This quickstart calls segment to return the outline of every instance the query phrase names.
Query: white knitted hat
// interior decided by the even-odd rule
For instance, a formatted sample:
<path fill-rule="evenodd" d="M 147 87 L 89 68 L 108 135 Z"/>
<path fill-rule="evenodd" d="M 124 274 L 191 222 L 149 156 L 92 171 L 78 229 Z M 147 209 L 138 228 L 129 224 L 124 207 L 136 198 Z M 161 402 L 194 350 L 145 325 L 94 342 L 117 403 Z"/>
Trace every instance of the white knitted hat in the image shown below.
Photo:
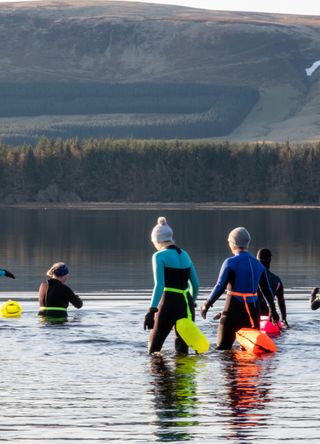
<path fill-rule="evenodd" d="M 230 232 L 228 237 L 228 241 L 237 246 L 241 248 L 248 248 L 249 244 L 251 240 L 251 237 L 248 231 L 243 227 L 237 227 Z"/>
<path fill-rule="evenodd" d="M 159 242 L 172 241 L 173 239 L 173 231 L 169 225 L 168 225 L 165 217 L 159 217 L 157 221 L 157 224 L 153 229 L 151 233 L 151 241 L 154 242 Z"/>

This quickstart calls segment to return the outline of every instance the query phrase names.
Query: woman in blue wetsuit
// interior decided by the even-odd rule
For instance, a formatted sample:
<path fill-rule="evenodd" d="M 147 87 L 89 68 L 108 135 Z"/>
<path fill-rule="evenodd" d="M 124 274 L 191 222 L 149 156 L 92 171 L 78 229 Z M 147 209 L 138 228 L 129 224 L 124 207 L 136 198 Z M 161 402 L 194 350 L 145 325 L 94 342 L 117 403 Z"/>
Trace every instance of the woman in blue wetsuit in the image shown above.
<path fill-rule="evenodd" d="M 77 308 L 81 308 L 83 304 L 82 300 L 65 284 L 68 278 L 69 270 L 65 263 L 61 262 L 56 263 L 47 271 L 48 281 L 40 284 L 39 293 L 39 300 L 40 310 L 38 315 L 53 318 L 67 318 L 67 308 L 70 303 Z"/>
<path fill-rule="evenodd" d="M 154 279 L 154 285 L 150 307 L 145 317 L 144 325 L 144 329 L 152 330 L 149 339 L 148 350 L 150 354 L 156 352 L 160 351 L 166 338 L 179 318 L 188 318 L 188 312 L 192 313 L 192 319 L 194 319 L 194 305 L 199 289 L 199 283 L 197 274 L 194 266 L 187 252 L 176 246 L 173 240 L 173 232 L 171 228 L 167 223 L 165 217 L 159 217 L 157 225 L 153 229 L 151 235 L 151 239 L 155 247 L 158 251 L 152 256 L 152 263 Z M 177 353 L 188 353 L 188 347 L 179 335 L 175 328 L 175 349 Z"/>
<path fill-rule="evenodd" d="M 231 348 L 235 339 L 236 333 L 239 329 L 246 327 L 259 329 L 259 320 L 260 314 L 257 291 L 259 286 L 267 300 L 270 310 L 270 315 L 273 322 L 277 322 L 279 317 L 276 311 L 273 294 L 268 281 L 265 267 L 253 256 L 247 250 L 251 238 L 249 232 L 243 227 L 238 227 L 231 231 L 228 238 L 229 246 L 234 256 L 225 260 L 221 268 L 218 279 L 208 299 L 201 308 L 200 313 L 205 320 L 208 310 L 224 292 L 227 288 L 227 295 L 224 307 L 219 323 L 216 349 L 227 350 Z"/>

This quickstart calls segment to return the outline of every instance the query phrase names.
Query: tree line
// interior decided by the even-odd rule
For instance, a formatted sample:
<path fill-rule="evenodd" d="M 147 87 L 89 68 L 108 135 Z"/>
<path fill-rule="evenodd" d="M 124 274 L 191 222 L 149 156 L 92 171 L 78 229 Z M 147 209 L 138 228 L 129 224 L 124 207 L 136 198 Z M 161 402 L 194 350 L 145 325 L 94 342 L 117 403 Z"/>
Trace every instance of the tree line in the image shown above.
<path fill-rule="evenodd" d="M 212 202 L 275 204 L 320 204 L 320 143 L 297 145 L 291 144 L 255 143 L 232 144 L 228 142 L 166 140 L 106 139 L 91 139 L 81 140 L 74 139 L 40 139 L 34 148 L 30 145 L 14 146 L 0 145 L 0 203 L 41 202 L 121 201 L 134 202 Z"/>

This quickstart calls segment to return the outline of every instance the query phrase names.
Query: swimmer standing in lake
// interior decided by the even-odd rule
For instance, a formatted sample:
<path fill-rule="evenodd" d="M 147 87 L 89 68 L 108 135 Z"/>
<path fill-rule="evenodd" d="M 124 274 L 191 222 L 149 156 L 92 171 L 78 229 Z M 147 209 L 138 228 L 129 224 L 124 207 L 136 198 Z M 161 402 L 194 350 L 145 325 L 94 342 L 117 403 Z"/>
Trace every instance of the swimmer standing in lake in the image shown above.
<path fill-rule="evenodd" d="M 39 289 L 39 301 L 40 309 L 38 315 L 53 318 L 68 318 L 67 310 L 69 303 L 70 303 L 77 308 L 81 308 L 83 304 L 82 300 L 64 283 L 68 280 L 69 270 L 65 263 L 61 262 L 57 262 L 46 272 L 49 278 L 47 282 L 41 282 Z"/>
<path fill-rule="evenodd" d="M 268 280 L 271 288 L 274 295 L 277 300 L 279 309 L 281 314 L 281 323 L 284 328 L 289 328 L 289 326 L 286 317 L 287 316 L 286 309 L 286 305 L 284 295 L 284 289 L 283 284 L 279 276 L 270 271 L 270 266 L 272 255 L 271 250 L 264 248 L 263 249 L 259 249 L 256 256 L 259 261 L 265 266 L 267 273 Z M 269 314 L 269 309 L 263 294 L 260 288 L 258 290 L 258 294 L 260 306 L 260 314 L 265 316 Z"/>
<path fill-rule="evenodd" d="M 188 311 L 194 321 L 194 307 L 199 288 L 199 283 L 197 274 L 194 266 L 188 253 L 177 246 L 173 240 L 173 232 L 171 228 L 167 223 L 165 217 L 159 217 L 156 225 L 153 229 L 151 235 L 151 240 L 157 251 L 152 258 L 152 264 L 154 279 L 154 286 L 149 310 L 145 316 L 144 329 L 152 330 L 149 338 L 148 350 L 150 354 L 160 351 L 166 338 L 174 326 L 176 336 L 175 341 L 175 352 L 184 354 L 188 353 L 188 346 L 179 335 L 175 327 L 176 321 L 183 318 L 188 318 Z"/>
<path fill-rule="evenodd" d="M 259 286 L 262 290 L 266 298 L 270 308 L 270 314 L 271 320 L 275 323 L 279 322 L 279 317 L 275 307 L 274 296 L 270 287 L 267 276 L 265 267 L 252 255 L 248 252 L 248 248 L 251 238 L 249 232 L 243 227 L 239 227 L 232 230 L 229 234 L 228 239 L 229 247 L 234 256 L 227 259 L 223 262 L 217 281 L 208 299 L 201 308 L 200 312 L 204 320 L 209 309 L 227 289 L 227 295 L 222 314 L 219 323 L 216 349 L 221 350 L 227 350 L 231 349 L 238 330 L 244 327 L 259 329 L 260 313 L 257 290 Z"/>
<path fill-rule="evenodd" d="M 315 288 L 314 288 L 310 296 L 310 307 L 312 310 L 316 310 L 320 308 L 320 301 L 319 288 L 317 287 Z"/>

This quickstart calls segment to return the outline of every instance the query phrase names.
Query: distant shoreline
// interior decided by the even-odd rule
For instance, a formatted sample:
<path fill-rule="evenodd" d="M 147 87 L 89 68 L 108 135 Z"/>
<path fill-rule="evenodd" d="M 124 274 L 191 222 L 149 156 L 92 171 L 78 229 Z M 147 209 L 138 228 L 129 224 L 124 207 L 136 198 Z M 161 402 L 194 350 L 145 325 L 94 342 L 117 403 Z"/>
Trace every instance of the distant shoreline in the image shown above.
<path fill-rule="evenodd" d="M 0 204 L 0 208 L 40 209 L 47 210 L 53 209 L 70 210 L 154 210 L 195 210 L 210 210 L 219 209 L 223 210 L 254 209 L 295 209 L 299 210 L 304 209 L 320 209 L 320 205 L 297 204 L 293 205 L 285 204 L 281 204 L 277 205 L 273 204 L 262 204 L 230 203 L 224 203 L 206 202 L 202 203 L 186 202 L 100 202 L 82 202 L 66 203 L 62 202 L 52 203 L 38 203 L 28 202 L 30 203 L 8 204 Z"/>

